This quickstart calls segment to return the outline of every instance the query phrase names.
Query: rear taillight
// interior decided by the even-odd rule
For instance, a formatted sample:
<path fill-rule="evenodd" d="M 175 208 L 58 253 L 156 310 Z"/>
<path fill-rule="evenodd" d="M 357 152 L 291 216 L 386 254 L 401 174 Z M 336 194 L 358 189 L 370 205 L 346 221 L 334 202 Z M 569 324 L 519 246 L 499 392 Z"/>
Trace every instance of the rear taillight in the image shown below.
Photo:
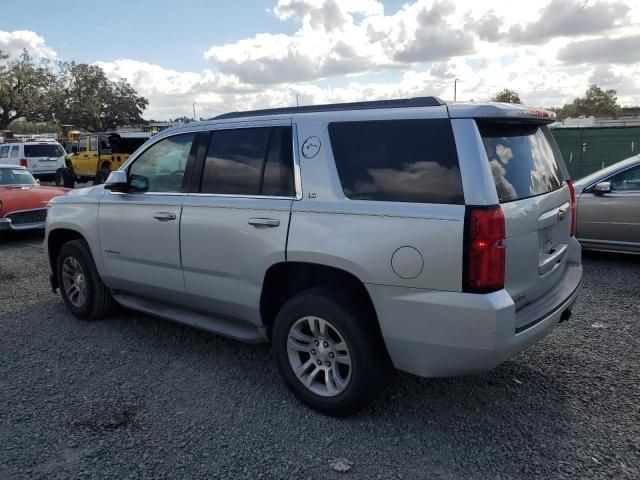
<path fill-rule="evenodd" d="M 464 292 L 483 293 L 504 289 L 505 265 L 505 223 L 502 209 L 498 206 L 490 207 L 467 207 L 466 230 L 465 234 L 466 264 Z"/>
<path fill-rule="evenodd" d="M 28 163 L 26 159 L 21 159 L 20 161 L 20 165 L 25 168 L 28 167 Z"/>
<path fill-rule="evenodd" d="M 571 220 L 570 235 L 575 237 L 576 229 L 576 210 L 575 189 L 570 180 L 567 180 L 567 185 L 569 189 L 570 194 L 571 214 Z"/>

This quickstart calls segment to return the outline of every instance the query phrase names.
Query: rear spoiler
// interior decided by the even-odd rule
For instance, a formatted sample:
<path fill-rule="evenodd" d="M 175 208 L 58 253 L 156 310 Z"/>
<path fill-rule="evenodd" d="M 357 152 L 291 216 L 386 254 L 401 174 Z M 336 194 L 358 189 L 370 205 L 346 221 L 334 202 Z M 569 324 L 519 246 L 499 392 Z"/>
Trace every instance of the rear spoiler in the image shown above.
<path fill-rule="evenodd" d="M 497 121 L 506 122 L 540 124 L 550 124 L 556 122 L 556 114 L 552 111 L 539 108 L 532 108 L 519 105 L 503 103 L 464 103 L 460 102 L 447 104 L 450 119 L 465 118 L 492 119 Z"/>

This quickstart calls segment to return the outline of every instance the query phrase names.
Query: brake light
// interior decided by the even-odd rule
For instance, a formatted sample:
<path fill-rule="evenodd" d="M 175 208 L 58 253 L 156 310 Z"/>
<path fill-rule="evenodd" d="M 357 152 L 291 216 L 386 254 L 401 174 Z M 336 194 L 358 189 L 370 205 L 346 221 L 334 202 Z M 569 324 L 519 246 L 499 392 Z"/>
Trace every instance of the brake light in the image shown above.
<path fill-rule="evenodd" d="M 576 207 L 575 190 L 573 185 L 571 181 L 567 179 L 567 185 L 569 189 L 570 194 L 571 214 L 571 220 L 570 235 L 575 237 L 576 229 Z"/>
<path fill-rule="evenodd" d="M 28 163 L 27 159 L 21 159 L 20 161 L 20 165 L 25 168 L 28 167 Z"/>
<path fill-rule="evenodd" d="M 464 291 L 476 293 L 486 293 L 504 288 L 505 266 L 505 223 L 502 209 L 498 206 L 491 207 L 467 207 L 467 220 L 465 236 L 466 264 Z"/>

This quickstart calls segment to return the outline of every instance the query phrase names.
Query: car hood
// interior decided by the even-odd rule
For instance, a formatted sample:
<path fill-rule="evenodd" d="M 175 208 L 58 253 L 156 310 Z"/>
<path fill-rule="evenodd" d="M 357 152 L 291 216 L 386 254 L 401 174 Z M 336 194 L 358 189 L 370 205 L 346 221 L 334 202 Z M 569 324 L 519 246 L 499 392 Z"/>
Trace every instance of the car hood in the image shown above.
<path fill-rule="evenodd" d="M 70 189 L 55 187 L 50 187 L 37 185 L 29 186 L 8 185 L 6 186 L 0 186 L 0 199 L 2 202 L 2 210 L 3 215 L 12 211 L 45 208 L 47 204 L 52 198 L 66 194 Z"/>

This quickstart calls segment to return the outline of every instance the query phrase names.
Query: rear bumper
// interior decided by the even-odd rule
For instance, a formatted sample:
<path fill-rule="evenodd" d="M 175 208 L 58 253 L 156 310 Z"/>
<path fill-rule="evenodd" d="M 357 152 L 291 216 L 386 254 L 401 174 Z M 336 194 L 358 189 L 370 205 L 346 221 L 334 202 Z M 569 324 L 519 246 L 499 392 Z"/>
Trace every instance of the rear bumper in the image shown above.
<path fill-rule="evenodd" d="M 381 329 L 388 352 L 396 368 L 421 376 L 430 377 L 463 375 L 491 369 L 538 341 L 551 331 L 575 301 L 582 278 L 582 266 L 578 263 L 568 263 L 564 276 L 552 290 L 541 299 L 517 311 L 511 296 L 504 290 L 483 295 L 452 292 L 429 291 L 387 286 L 367 285 L 377 311 Z M 522 315 L 529 315 L 527 323 L 523 322 Z M 519 329 L 517 325 L 527 325 Z"/>

